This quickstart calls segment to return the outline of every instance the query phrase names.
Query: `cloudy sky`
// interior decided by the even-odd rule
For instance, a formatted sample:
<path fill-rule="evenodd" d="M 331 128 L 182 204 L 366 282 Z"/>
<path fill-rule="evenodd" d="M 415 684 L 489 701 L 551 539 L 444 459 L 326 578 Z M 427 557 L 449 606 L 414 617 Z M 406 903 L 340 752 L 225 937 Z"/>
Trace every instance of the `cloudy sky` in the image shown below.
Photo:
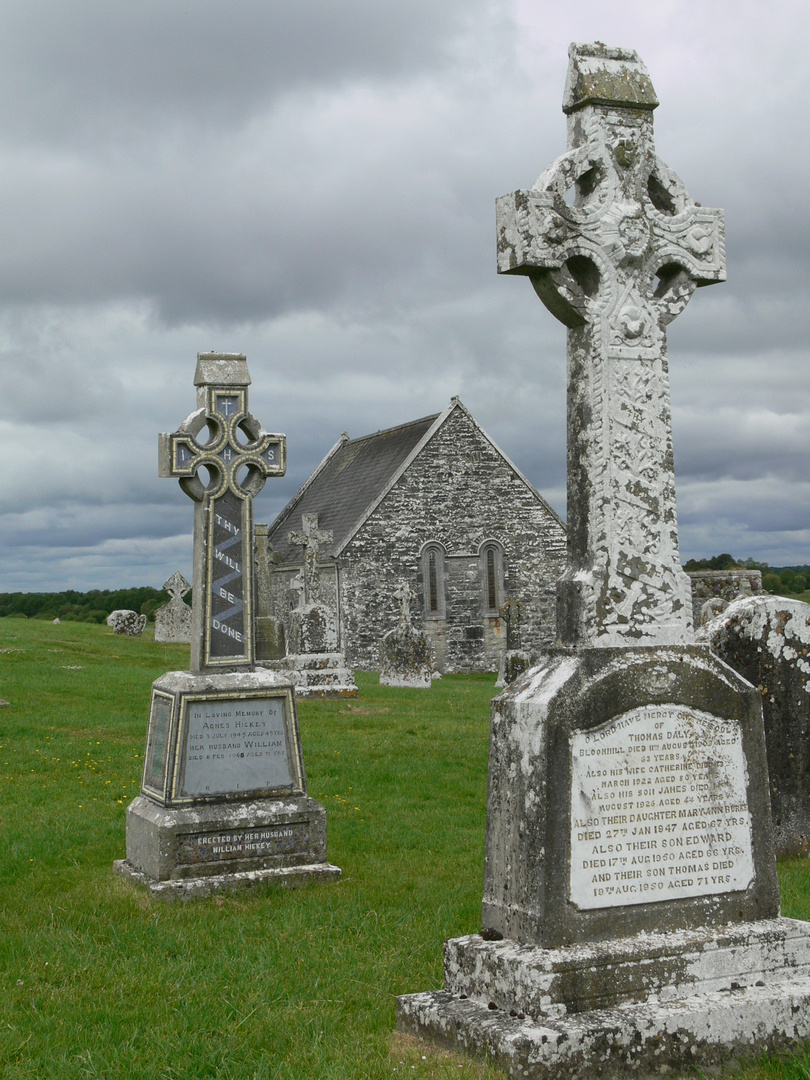
<path fill-rule="evenodd" d="M 197 351 L 246 352 L 253 380 L 250 408 L 266 428 L 288 435 L 289 474 L 268 483 L 256 506 L 257 521 L 271 521 L 344 429 L 355 436 L 438 411 L 457 393 L 483 426 L 564 515 L 564 332 L 524 281 L 495 274 L 494 198 L 532 181 L 566 146 L 561 105 L 569 42 L 598 40 L 639 50 L 662 102 L 655 115 L 657 150 L 703 205 L 725 207 L 729 281 L 699 292 L 669 332 L 679 513 L 683 558 L 727 551 L 779 564 L 810 561 L 808 453 L 810 446 L 810 201 L 808 197 L 810 26 L 804 0 L 577 0 L 138 0 L 4 0 L 0 10 L 0 394 L 1 591 L 156 585 L 178 568 L 190 579 L 192 506 L 174 481 L 157 478 L 157 432 L 174 430 L 194 406 L 193 376 Z"/>

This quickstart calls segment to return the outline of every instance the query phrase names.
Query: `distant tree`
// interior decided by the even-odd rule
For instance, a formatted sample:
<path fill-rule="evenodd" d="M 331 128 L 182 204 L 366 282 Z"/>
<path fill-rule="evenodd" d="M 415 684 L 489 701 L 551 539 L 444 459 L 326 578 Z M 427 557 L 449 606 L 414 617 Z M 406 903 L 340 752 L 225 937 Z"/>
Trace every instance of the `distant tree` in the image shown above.
<path fill-rule="evenodd" d="M 803 574 L 797 573 L 793 579 L 792 590 L 795 593 L 804 593 L 807 589 L 807 577 Z"/>
<path fill-rule="evenodd" d="M 782 587 L 782 581 L 778 574 L 770 572 L 763 575 L 763 590 L 772 594 L 777 594 L 781 593 Z"/>

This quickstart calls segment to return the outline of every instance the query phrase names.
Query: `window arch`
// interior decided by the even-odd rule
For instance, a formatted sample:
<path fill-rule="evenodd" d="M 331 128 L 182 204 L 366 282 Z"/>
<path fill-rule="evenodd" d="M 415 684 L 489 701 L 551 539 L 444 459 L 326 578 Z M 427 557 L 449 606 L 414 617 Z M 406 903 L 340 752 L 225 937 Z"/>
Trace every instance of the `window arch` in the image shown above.
<path fill-rule="evenodd" d="M 443 547 L 434 541 L 425 545 L 421 555 L 423 591 L 423 609 L 425 618 L 431 619 L 444 619 L 446 610 L 445 599 L 446 572 L 445 567 L 445 552 Z"/>
<path fill-rule="evenodd" d="M 497 617 L 505 598 L 504 575 L 504 554 L 502 546 L 496 541 L 487 541 L 480 548 L 480 577 L 482 592 L 482 603 L 484 613 L 491 617 Z"/>

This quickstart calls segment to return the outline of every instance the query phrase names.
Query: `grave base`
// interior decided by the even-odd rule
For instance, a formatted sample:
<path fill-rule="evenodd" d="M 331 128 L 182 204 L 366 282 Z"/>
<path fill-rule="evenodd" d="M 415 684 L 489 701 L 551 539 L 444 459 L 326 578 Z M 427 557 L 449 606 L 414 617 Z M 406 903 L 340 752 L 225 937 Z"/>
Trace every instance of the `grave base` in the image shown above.
<path fill-rule="evenodd" d="M 487 941 L 476 935 L 445 942 L 445 990 L 398 998 L 397 1029 L 450 1049 L 493 1059 L 513 1076 L 525 1080 L 660 1076 L 669 1071 L 697 1067 L 705 1071 L 769 1051 L 786 1050 L 810 1038 L 810 923 L 781 918 L 657 934 L 555 949 L 521 945 L 509 940 Z"/>
<path fill-rule="evenodd" d="M 276 673 L 286 682 L 291 682 L 294 687 L 296 698 L 313 697 L 355 697 L 358 693 L 352 670 L 345 666 L 345 657 L 340 653 L 304 653 L 287 655 L 282 660 L 258 661 L 256 665 L 257 669 L 265 669 Z"/>
<path fill-rule="evenodd" d="M 127 858 L 114 863 L 116 871 L 148 886 L 153 895 L 205 896 L 215 892 L 238 891 L 266 881 L 288 886 L 340 879 L 341 870 L 326 861 L 326 811 L 318 802 L 306 796 L 244 800 L 168 808 L 143 795 L 135 798 L 127 810 Z"/>
<path fill-rule="evenodd" d="M 137 884 L 147 887 L 153 897 L 161 899 L 188 899 L 203 898 L 222 893 L 239 893 L 255 890 L 263 886 L 283 887 L 288 888 L 336 881 L 341 878 L 342 869 L 327 862 L 314 864 L 250 871 L 244 871 L 178 880 L 158 881 L 141 872 L 126 860 L 116 860 L 113 865 L 117 873 Z"/>

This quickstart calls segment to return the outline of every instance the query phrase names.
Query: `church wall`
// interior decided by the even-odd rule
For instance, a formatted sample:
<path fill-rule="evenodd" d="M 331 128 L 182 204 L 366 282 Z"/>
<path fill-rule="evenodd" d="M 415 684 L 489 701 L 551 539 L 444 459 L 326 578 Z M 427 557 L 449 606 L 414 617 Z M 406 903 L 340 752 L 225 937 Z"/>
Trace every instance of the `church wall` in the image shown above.
<path fill-rule="evenodd" d="M 486 613 L 480 547 L 487 541 L 498 541 L 504 553 L 504 586 L 499 602 L 512 595 L 523 604 L 522 640 L 524 646 L 554 644 L 555 582 L 565 566 L 565 531 L 488 442 L 464 410 L 457 409 L 451 415 L 342 553 L 339 572 L 344 642 L 349 665 L 362 669 L 378 668 L 377 646 L 382 635 L 396 624 L 399 607 L 392 594 L 401 580 L 407 580 L 418 594 L 414 623 L 421 624 L 434 644 L 437 666 L 444 671 L 496 671 L 505 645 L 506 626 L 501 619 Z M 426 543 L 437 543 L 445 550 L 442 618 L 425 617 L 426 582 L 420 553 Z"/>

